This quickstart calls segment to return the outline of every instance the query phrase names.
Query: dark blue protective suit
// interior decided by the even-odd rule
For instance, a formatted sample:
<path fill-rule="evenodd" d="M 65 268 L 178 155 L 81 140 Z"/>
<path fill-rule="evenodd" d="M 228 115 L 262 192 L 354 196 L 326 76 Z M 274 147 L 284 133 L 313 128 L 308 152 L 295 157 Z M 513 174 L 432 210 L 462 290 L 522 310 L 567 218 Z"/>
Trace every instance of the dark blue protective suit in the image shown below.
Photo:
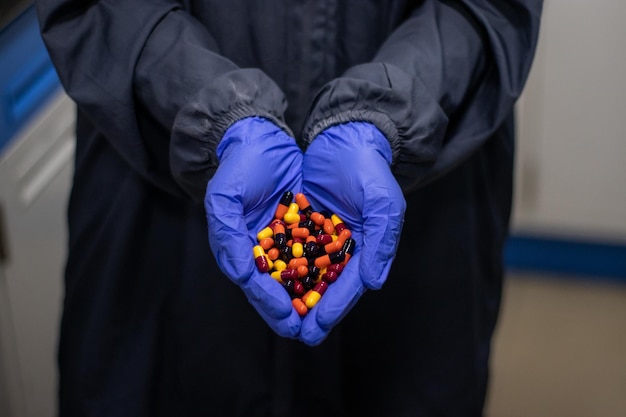
<path fill-rule="evenodd" d="M 502 276 L 502 248 L 506 238 L 512 193 L 513 133 L 512 107 L 526 80 L 537 39 L 541 0 L 378 1 L 126 0 L 39 0 L 37 4 L 43 36 L 67 93 L 78 103 L 77 144 L 74 184 L 69 207 L 69 254 L 59 355 L 61 416 L 220 416 L 393 416 L 481 416 L 486 391 L 490 341 L 498 313 Z M 374 123 L 392 144 L 394 175 L 404 190 L 407 203 L 405 223 L 394 267 L 382 290 L 368 292 L 322 344 L 314 348 L 275 335 L 252 308 L 241 291 L 219 272 L 208 246 L 204 208 L 198 203 L 215 168 L 215 146 L 232 122 L 256 114 L 292 131 L 304 148 L 323 127 L 352 120 Z M 207 127 L 202 143 L 170 143 L 171 131 L 179 110 L 190 103 L 198 105 L 198 125 Z M 172 175 L 171 162 L 205 165 L 189 177 Z"/>

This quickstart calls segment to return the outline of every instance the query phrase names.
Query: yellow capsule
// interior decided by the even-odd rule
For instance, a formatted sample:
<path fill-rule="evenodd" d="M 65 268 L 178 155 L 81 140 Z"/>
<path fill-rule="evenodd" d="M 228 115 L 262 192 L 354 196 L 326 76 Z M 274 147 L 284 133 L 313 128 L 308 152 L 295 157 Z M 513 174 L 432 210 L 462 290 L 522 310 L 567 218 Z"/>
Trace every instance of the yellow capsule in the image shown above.
<path fill-rule="evenodd" d="M 260 245 L 257 245 L 253 247 L 253 254 L 255 259 L 261 256 L 263 256 L 265 255 L 265 251 L 263 249 Z"/>
<path fill-rule="evenodd" d="M 336 226 L 341 223 L 343 223 L 343 221 L 340 217 L 335 214 L 332 214 L 331 216 L 331 220 L 334 226 Z"/>
<path fill-rule="evenodd" d="M 271 276 L 271 277 L 280 283 L 284 282 L 283 281 L 281 277 L 281 271 L 274 271 L 270 274 Z"/>
<path fill-rule="evenodd" d="M 263 229 L 257 234 L 257 238 L 259 242 L 263 240 L 264 239 L 273 237 L 273 230 L 268 226 Z"/>
<path fill-rule="evenodd" d="M 298 242 L 292 244 L 292 255 L 296 258 L 301 258 L 303 255 L 303 247 L 302 243 Z"/>
<path fill-rule="evenodd" d="M 279 272 L 287 268 L 287 264 L 282 260 L 280 259 L 276 259 L 273 266 L 275 270 Z"/>
<path fill-rule="evenodd" d="M 317 304 L 321 297 L 321 294 L 318 292 L 313 290 L 309 290 L 302 298 L 302 300 L 306 306 L 310 309 L 314 307 Z"/>
<path fill-rule="evenodd" d="M 291 203 L 287 212 L 282 219 L 288 224 L 300 223 L 299 206 L 295 203 Z"/>

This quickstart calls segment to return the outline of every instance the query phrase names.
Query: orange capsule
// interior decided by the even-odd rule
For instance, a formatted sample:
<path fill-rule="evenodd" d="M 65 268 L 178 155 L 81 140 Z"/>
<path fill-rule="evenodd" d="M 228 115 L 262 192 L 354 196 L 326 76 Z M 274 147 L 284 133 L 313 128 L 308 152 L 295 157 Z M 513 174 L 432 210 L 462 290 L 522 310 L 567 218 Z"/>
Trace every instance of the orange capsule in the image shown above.
<path fill-rule="evenodd" d="M 298 276 L 301 278 L 309 274 L 309 268 L 305 265 L 299 265 L 297 269 Z"/>
<path fill-rule="evenodd" d="M 324 247 L 324 251 L 328 254 L 340 251 L 343 247 L 343 242 L 341 242 L 337 240 L 327 244 Z"/>
<path fill-rule="evenodd" d="M 305 239 L 309 237 L 310 233 L 309 229 L 302 227 L 299 227 L 292 229 L 292 235 L 294 238 L 298 238 Z"/>
<path fill-rule="evenodd" d="M 305 195 L 302 193 L 297 193 L 295 196 L 295 200 L 299 207 L 302 213 L 304 213 L 308 218 L 310 215 L 313 211 L 309 202 Z"/>
<path fill-rule="evenodd" d="M 312 212 L 309 218 L 318 226 L 322 226 L 324 224 L 325 216 L 318 212 Z"/>
<path fill-rule="evenodd" d="M 278 223 L 274 225 L 274 238 L 276 246 L 276 247 L 281 248 L 285 246 L 287 241 L 284 225 L 282 223 Z"/>
<path fill-rule="evenodd" d="M 305 257 L 301 257 L 299 258 L 292 258 L 290 261 L 289 259 L 288 268 L 293 269 L 297 269 L 300 265 L 308 266 L 308 259 Z"/>
<path fill-rule="evenodd" d="M 305 316 L 307 314 L 308 310 L 307 306 L 306 306 L 302 300 L 298 298 L 294 298 L 292 301 L 292 304 L 297 313 L 301 316 Z"/>
<path fill-rule="evenodd" d="M 343 262 L 345 258 L 343 251 L 340 251 L 332 253 L 316 258 L 314 262 L 315 266 L 322 269 L 331 265 L 332 264 Z"/>
<path fill-rule="evenodd" d="M 335 230 L 335 228 L 331 219 L 325 219 L 324 222 L 323 227 L 324 233 L 330 235 L 334 234 Z"/>
<path fill-rule="evenodd" d="M 259 244 L 266 252 L 274 246 L 274 239 L 267 237 L 269 238 L 265 238 L 260 241 Z"/>
<path fill-rule="evenodd" d="M 293 193 L 290 191 L 285 191 L 280 201 L 275 212 L 275 218 L 278 219 L 282 220 L 285 214 L 286 214 L 293 199 Z"/>
<path fill-rule="evenodd" d="M 270 248 L 267 254 L 270 260 L 275 261 L 277 260 L 280 255 L 280 251 L 276 248 Z"/>
<path fill-rule="evenodd" d="M 344 259 L 345 260 L 341 261 L 341 264 L 345 266 L 352 256 L 356 246 L 356 242 L 354 239 L 350 238 L 344 243 L 344 245 L 341 252 L 344 253 Z"/>

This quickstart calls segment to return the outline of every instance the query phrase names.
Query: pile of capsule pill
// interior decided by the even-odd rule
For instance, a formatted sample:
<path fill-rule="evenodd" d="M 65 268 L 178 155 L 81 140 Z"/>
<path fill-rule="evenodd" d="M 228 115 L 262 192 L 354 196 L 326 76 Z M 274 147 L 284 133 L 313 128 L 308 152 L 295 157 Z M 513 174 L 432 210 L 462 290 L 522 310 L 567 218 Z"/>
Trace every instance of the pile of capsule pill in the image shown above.
<path fill-rule="evenodd" d="M 315 306 L 330 284 L 336 281 L 354 251 L 356 242 L 351 236 L 351 232 L 337 215 L 314 211 L 303 193 L 294 195 L 291 191 L 285 191 L 276 210 L 274 220 L 257 234 L 258 244 L 253 249 L 256 266 L 260 272 L 267 272 L 284 287 L 291 297 L 293 306 L 300 316 L 306 315 L 309 309 Z"/>

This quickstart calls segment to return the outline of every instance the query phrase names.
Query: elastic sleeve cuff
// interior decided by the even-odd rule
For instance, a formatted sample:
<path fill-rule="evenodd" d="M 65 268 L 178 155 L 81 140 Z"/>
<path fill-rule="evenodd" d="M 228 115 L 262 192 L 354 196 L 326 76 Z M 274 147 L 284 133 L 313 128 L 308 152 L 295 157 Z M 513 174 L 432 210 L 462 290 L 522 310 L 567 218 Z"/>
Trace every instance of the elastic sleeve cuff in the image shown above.
<path fill-rule="evenodd" d="M 219 165 L 216 149 L 224 134 L 231 125 L 241 119 L 253 116 L 259 116 L 271 121 L 291 136 L 294 136 L 284 122 L 283 115 L 286 108 L 286 100 L 280 88 L 266 75 L 258 69 L 239 69 L 225 74 L 217 78 L 208 86 L 198 91 L 197 95 L 179 111 L 174 121 L 170 145 L 170 166 L 175 180 L 195 201 L 203 201 L 208 182 Z"/>
<path fill-rule="evenodd" d="M 395 66 L 384 63 L 367 63 L 350 68 L 343 76 L 332 81 L 324 86 L 315 98 L 304 128 L 301 147 L 305 149 L 321 131 L 335 124 L 359 121 L 372 123 L 387 137 L 392 150 L 393 164 L 399 162 L 422 163 L 434 161 L 440 151 L 448 119 L 436 101 L 418 78 L 410 76 Z"/>

